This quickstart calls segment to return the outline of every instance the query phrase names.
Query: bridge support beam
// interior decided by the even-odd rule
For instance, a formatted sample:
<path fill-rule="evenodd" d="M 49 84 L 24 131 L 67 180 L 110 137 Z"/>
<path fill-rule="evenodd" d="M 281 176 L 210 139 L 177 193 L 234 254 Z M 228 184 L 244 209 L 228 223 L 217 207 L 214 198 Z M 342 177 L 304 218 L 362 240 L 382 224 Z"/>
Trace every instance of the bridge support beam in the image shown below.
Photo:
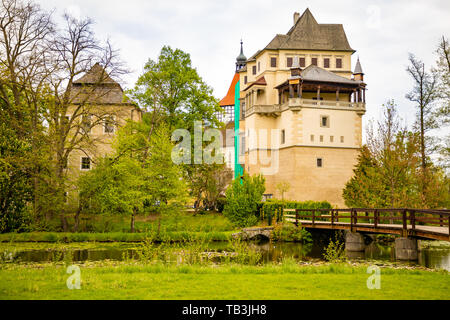
<path fill-rule="evenodd" d="M 396 259 L 401 260 L 418 260 L 418 246 L 417 239 L 404 237 L 400 237 L 395 239 L 395 253 Z"/>
<path fill-rule="evenodd" d="M 345 235 L 345 249 L 348 251 L 353 252 L 357 252 L 364 251 L 366 246 L 364 236 L 360 233 L 347 231 Z"/>

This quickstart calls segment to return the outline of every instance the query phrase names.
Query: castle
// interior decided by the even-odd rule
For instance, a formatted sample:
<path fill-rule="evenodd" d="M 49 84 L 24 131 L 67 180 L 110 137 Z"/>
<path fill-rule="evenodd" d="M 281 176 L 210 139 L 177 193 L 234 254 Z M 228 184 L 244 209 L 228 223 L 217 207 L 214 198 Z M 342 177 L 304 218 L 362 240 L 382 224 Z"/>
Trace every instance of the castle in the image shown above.
<path fill-rule="evenodd" d="M 244 55 L 241 40 L 241 51 L 236 60 L 235 74 L 227 94 L 220 102 L 223 112 L 220 118 L 235 135 L 225 137 L 223 151 L 227 165 L 233 168 L 236 177 L 245 172 L 252 174 L 263 174 L 266 179 L 266 198 L 281 197 L 281 192 L 277 186 L 281 183 L 287 183 L 291 186 L 284 196 L 292 200 L 326 200 L 337 206 L 343 207 L 342 191 L 346 183 L 352 176 L 362 142 L 362 117 L 365 112 L 365 90 L 364 75 L 358 58 L 353 73 L 351 69 L 351 57 L 355 51 L 350 47 L 342 24 L 319 24 L 308 9 L 301 15 L 294 13 L 293 27 L 285 34 L 278 34 L 264 47 L 248 59 Z M 105 70 L 95 64 L 91 71 L 73 84 L 73 92 L 78 95 L 67 115 L 68 120 L 91 99 L 95 107 L 92 114 L 83 114 L 82 119 L 90 136 L 96 141 L 94 149 L 73 150 L 68 161 L 69 177 L 78 177 L 80 172 L 91 169 L 94 158 L 111 152 L 111 145 L 117 126 L 123 125 L 127 119 L 141 121 L 142 113 L 136 105 L 124 99 L 123 91 L 119 84 L 107 76 L 100 79 Z M 91 87 L 95 88 L 94 92 L 84 93 Z"/>
<path fill-rule="evenodd" d="M 351 56 L 355 51 L 350 47 L 342 24 L 319 24 L 308 9 L 301 15 L 294 13 L 293 27 L 285 34 L 278 34 L 263 49 L 259 50 L 247 60 L 244 55 L 241 42 L 241 52 L 236 61 L 236 73 L 227 95 L 220 103 L 228 115 L 235 115 L 229 125 L 234 125 L 235 132 L 233 165 L 236 177 L 243 172 L 251 174 L 263 174 L 266 179 L 266 198 L 281 197 L 278 184 L 287 183 L 291 186 L 284 197 L 293 200 L 326 200 L 337 206 L 344 206 L 342 191 L 346 183 L 352 176 L 362 142 L 362 117 L 365 113 L 365 90 L 364 75 L 358 58 L 354 72 L 351 69 Z"/>

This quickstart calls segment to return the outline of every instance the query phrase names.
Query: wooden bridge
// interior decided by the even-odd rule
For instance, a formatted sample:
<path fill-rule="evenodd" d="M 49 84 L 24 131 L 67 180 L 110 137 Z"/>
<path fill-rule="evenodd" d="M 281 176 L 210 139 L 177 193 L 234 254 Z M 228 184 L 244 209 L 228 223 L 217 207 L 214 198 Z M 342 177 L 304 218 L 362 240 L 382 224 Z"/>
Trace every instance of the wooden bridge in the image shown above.
<path fill-rule="evenodd" d="M 393 209 L 350 208 L 348 209 L 284 209 L 284 216 L 286 221 L 292 222 L 297 226 L 301 225 L 306 228 L 348 230 L 355 232 L 382 233 L 395 234 L 405 237 L 409 237 L 450 241 L 450 210 L 434 210 L 397 208 Z"/>

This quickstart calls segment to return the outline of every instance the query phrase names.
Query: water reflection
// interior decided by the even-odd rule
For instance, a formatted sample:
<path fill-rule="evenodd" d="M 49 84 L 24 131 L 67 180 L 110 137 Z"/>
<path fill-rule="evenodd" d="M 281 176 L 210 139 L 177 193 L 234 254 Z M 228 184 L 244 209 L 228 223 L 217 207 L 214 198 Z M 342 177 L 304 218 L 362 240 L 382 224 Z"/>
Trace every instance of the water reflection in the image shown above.
<path fill-rule="evenodd" d="M 115 260 L 121 261 L 126 257 L 134 260 L 137 256 L 136 249 L 130 243 L 130 247 L 111 248 L 103 249 L 71 249 L 62 251 L 54 250 L 28 250 L 16 252 L 13 259 L 14 261 L 25 262 L 42 262 L 61 261 L 68 260 L 78 262 L 88 261 Z M 261 253 L 264 262 L 276 262 L 280 261 L 284 258 L 291 258 L 300 261 L 304 261 L 322 259 L 326 247 L 326 243 L 319 242 L 303 245 L 298 243 L 274 242 L 263 242 L 261 243 L 251 243 L 248 249 L 257 251 Z M 395 253 L 392 245 L 383 245 L 373 242 L 366 246 L 365 252 L 346 252 L 347 257 L 352 260 L 377 260 L 395 262 Z M 419 259 L 415 264 L 431 268 L 442 268 L 450 271 L 450 248 L 446 249 L 425 249 L 419 252 Z M 211 242 L 205 251 L 212 252 L 227 252 L 231 250 L 228 242 Z M 185 248 L 178 245 L 174 248 L 174 251 Z"/>

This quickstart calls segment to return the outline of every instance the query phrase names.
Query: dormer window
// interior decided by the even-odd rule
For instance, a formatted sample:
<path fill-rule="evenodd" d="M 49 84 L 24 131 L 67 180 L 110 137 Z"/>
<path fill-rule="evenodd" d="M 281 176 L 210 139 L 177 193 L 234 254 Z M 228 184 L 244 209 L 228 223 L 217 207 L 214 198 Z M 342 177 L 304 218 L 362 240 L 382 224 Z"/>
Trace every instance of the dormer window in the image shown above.
<path fill-rule="evenodd" d="M 336 68 L 342 68 L 342 59 L 340 58 L 336 58 Z"/>
<path fill-rule="evenodd" d="M 330 59 L 328 58 L 324 58 L 324 68 L 330 68 Z"/>
<path fill-rule="evenodd" d="M 314 56 L 311 60 L 311 64 L 315 66 L 317 66 L 317 60 L 319 60 L 315 57 Z"/>

